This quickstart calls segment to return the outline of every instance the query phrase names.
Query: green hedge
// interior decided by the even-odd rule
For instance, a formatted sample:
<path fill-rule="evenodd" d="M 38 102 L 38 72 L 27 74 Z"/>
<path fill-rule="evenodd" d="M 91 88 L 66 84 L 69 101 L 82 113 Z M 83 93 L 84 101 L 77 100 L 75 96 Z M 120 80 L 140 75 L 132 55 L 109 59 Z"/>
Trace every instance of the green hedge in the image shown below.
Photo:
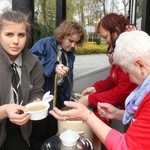
<path fill-rule="evenodd" d="M 99 45 L 101 44 L 101 38 L 89 38 L 88 40 L 91 42 L 96 42 L 98 46 Z"/>
<path fill-rule="evenodd" d="M 54 29 L 54 28 L 48 26 L 41 23 L 37 23 L 36 21 L 34 28 L 34 42 L 35 42 L 40 39 L 46 37 L 53 35 Z"/>
<path fill-rule="evenodd" d="M 106 53 L 107 51 L 108 46 L 106 45 L 97 45 L 97 43 L 95 42 L 88 42 L 84 43 L 82 47 L 76 46 L 75 49 L 75 53 L 76 55 L 80 55 L 95 54 Z"/>

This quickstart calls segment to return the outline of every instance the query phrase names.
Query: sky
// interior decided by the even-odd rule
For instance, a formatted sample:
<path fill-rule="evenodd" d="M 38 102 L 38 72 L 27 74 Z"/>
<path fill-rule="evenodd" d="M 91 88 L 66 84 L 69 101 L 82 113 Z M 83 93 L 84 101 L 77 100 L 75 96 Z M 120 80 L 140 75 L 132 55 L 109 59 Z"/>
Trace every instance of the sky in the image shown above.
<path fill-rule="evenodd" d="M 8 7 L 11 8 L 12 7 L 10 1 L 11 0 L 0 0 L 0 12 L 1 14 L 3 9 Z"/>

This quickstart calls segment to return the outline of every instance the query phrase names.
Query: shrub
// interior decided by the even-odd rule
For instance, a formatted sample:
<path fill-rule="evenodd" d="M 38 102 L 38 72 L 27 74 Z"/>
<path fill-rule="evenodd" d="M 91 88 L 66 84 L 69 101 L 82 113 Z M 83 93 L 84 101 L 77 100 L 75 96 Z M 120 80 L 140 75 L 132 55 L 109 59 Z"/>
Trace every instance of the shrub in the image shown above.
<path fill-rule="evenodd" d="M 97 45 L 96 42 L 85 42 L 82 47 L 76 46 L 75 49 L 75 54 L 78 55 L 82 55 L 93 54 L 106 53 L 107 51 L 108 45 Z"/>
<path fill-rule="evenodd" d="M 101 38 L 97 38 L 93 37 L 95 38 L 89 38 L 88 40 L 92 42 L 96 42 L 98 46 L 99 45 L 101 44 Z"/>
<path fill-rule="evenodd" d="M 40 39 L 44 37 L 50 36 L 53 35 L 54 28 L 53 28 L 41 23 L 35 23 L 34 32 L 34 42 L 35 42 Z"/>

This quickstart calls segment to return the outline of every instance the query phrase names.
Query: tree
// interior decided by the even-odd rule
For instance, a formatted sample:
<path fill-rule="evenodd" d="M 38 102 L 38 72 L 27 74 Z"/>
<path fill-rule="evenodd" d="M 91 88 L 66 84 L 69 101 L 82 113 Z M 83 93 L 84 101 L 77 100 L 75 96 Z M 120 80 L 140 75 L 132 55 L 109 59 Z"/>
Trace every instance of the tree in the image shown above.
<path fill-rule="evenodd" d="M 67 6 L 66 7 L 67 11 L 66 9 L 67 15 L 66 19 L 67 17 L 67 20 L 76 20 L 75 15 L 76 15 L 77 7 L 74 1 L 70 0 L 67 0 Z"/>
<path fill-rule="evenodd" d="M 35 12 L 36 10 L 39 14 L 38 15 L 38 20 L 36 21 L 43 23 L 43 24 L 48 25 L 55 26 L 55 11 L 56 13 L 55 2 L 57 1 L 53 0 L 35 0 Z"/>
<path fill-rule="evenodd" d="M 124 16 L 126 16 L 127 18 L 128 14 L 127 12 L 128 12 L 127 8 L 129 5 L 129 0 L 122 0 L 122 3 L 124 7 L 123 6 L 124 10 Z"/>
<path fill-rule="evenodd" d="M 86 1 L 86 5 L 85 8 L 86 6 L 85 10 L 87 15 L 86 18 L 87 22 L 86 20 L 87 25 L 93 25 L 93 23 L 98 23 L 100 20 L 102 16 L 102 10 L 100 9 L 102 6 L 99 2 L 99 0 L 88 0 Z"/>

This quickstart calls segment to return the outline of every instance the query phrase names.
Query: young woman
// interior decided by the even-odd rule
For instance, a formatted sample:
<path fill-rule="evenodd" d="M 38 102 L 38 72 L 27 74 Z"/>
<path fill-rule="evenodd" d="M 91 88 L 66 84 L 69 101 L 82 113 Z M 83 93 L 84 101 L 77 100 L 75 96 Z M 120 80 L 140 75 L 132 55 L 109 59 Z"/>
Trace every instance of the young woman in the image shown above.
<path fill-rule="evenodd" d="M 55 87 L 57 87 L 57 106 L 61 108 L 63 107 L 63 101 L 66 100 L 70 100 L 71 90 L 68 80 L 69 77 L 70 82 L 73 87 L 73 68 L 75 57 L 72 51 L 74 50 L 75 46 L 75 45 L 79 45 L 83 44 L 84 38 L 84 31 L 80 25 L 77 22 L 73 21 L 64 21 L 55 29 L 54 34 L 54 36 L 50 36 L 45 38 L 43 38 L 37 41 L 30 50 L 30 52 L 34 54 L 38 57 L 42 64 L 44 69 L 44 78 L 45 76 L 44 90 L 45 92 L 50 91 L 54 96 Z M 55 85 L 55 77 L 56 73 L 58 76 L 57 81 L 57 85 Z M 66 74 L 69 74 L 67 79 Z M 63 57 L 62 59 L 62 55 L 64 55 Z"/>
<path fill-rule="evenodd" d="M 97 109 L 97 103 L 100 102 L 107 102 L 116 106 L 123 107 L 124 107 L 124 102 L 126 98 L 130 93 L 137 85 L 131 82 L 130 81 L 128 75 L 126 75 L 120 67 L 114 63 L 113 59 L 113 55 L 115 46 L 115 42 L 119 35 L 125 31 L 129 31 L 136 30 L 135 26 L 129 24 L 129 21 L 124 16 L 116 14 L 117 13 L 111 13 L 104 16 L 104 17 L 98 25 L 97 29 L 103 38 L 105 43 L 109 45 L 108 51 L 107 53 L 108 57 L 111 67 L 110 73 L 108 77 L 106 79 L 95 82 L 93 86 L 89 87 L 82 91 L 82 95 L 85 95 L 77 102 L 81 102 L 87 106 L 89 105 L 94 107 L 94 113 L 102 119 L 105 123 L 109 124 L 108 120 L 105 118 L 99 116 Z"/>
<path fill-rule="evenodd" d="M 150 120 L 149 116 L 150 112 L 150 56 L 150 36 L 146 33 L 142 31 L 134 31 L 132 32 L 125 32 L 120 35 L 116 42 L 116 47 L 115 47 L 113 59 L 115 64 L 120 66 L 129 77 L 131 81 L 137 84 L 138 86 L 127 98 L 125 102 L 125 111 L 114 107 L 114 106 L 107 103 L 99 103 L 98 105 L 100 112 L 100 114 L 111 119 L 123 119 L 123 124 L 130 123 L 130 125 L 126 132 L 127 133 L 121 133 L 111 128 L 99 119 L 86 107 L 80 103 L 66 101 L 65 104 L 68 107 L 72 107 L 72 109 L 68 111 L 62 111 L 56 108 L 55 108 L 49 112 L 58 119 L 63 120 L 82 120 L 88 124 L 92 129 L 100 140 L 104 143 L 108 150 L 137 150 L 135 149 L 142 150 L 149 150 L 150 144 Z"/>
<path fill-rule="evenodd" d="M 0 79 L 0 150 L 13 150 L 11 149 L 20 150 L 29 150 L 30 148 L 29 139 L 31 131 L 31 123 L 29 120 L 30 116 L 29 114 L 19 113 L 22 111 L 26 111 L 26 108 L 20 105 L 25 105 L 30 102 L 38 98 L 42 98 L 44 92 L 42 86 L 44 82 L 42 66 L 39 60 L 28 51 L 27 44 L 30 31 L 30 26 L 28 22 L 28 17 L 21 13 L 16 11 L 7 11 L 2 14 L 0 18 L 0 68 L 1 72 Z M 13 77 L 14 67 L 13 69 L 12 64 L 15 64 L 15 73 L 17 72 L 18 81 L 17 89 L 14 88 Z"/>
<path fill-rule="evenodd" d="M 73 51 L 75 47 L 75 45 L 80 45 L 83 43 L 84 39 L 84 31 L 80 25 L 77 22 L 73 21 L 64 21 L 55 29 L 54 34 L 54 36 L 51 36 L 43 38 L 37 41 L 30 50 L 30 52 L 37 56 L 43 65 L 44 71 L 43 73 L 45 78 L 44 86 L 43 87 L 45 92 L 50 91 L 53 96 L 54 94 L 54 99 L 51 104 L 52 108 L 54 104 L 55 105 L 59 108 L 60 108 L 64 107 L 64 103 L 63 105 L 64 100 L 70 100 L 71 93 L 73 85 L 73 69 L 75 58 Z M 34 123 L 35 125 L 34 129 L 36 129 L 32 131 L 34 139 L 37 138 L 37 132 L 41 132 L 40 135 L 42 136 L 39 138 L 45 140 L 51 136 L 52 136 L 58 133 L 57 120 L 51 115 L 49 115 L 46 119 L 40 122 L 36 123 Z M 42 131 L 39 131 L 39 127 L 44 128 L 46 129 Z M 71 83 L 71 88 L 70 86 Z"/>

